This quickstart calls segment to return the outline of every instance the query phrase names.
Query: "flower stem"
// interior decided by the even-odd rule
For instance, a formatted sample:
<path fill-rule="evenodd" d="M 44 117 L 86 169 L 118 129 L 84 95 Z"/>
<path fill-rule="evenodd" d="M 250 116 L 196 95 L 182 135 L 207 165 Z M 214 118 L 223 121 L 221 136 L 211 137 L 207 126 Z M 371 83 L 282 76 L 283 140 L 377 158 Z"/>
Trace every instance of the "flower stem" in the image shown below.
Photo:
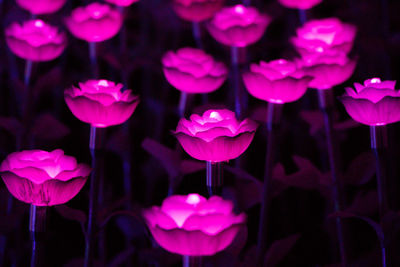
<path fill-rule="evenodd" d="M 24 83 L 26 87 L 28 87 L 30 82 L 31 75 L 33 62 L 31 60 L 27 60 L 25 65 L 24 78 Z"/>
<path fill-rule="evenodd" d="M 44 255 L 44 251 L 45 247 L 43 243 L 43 239 L 46 226 L 46 207 L 40 207 L 35 205 L 31 205 L 30 210 L 29 230 L 30 232 L 32 249 L 31 252 L 31 259 L 30 266 L 32 267 L 41 266 L 45 266 L 44 262 L 45 258 L 41 256 Z"/>
<path fill-rule="evenodd" d="M 220 162 L 213 162 L 207 161 L 206 164 L 206 181 L 208 192 L 210 196 L 215 195 L 221 195 L 222 191 L 223 181 L 223 170 L 222 163 Z"/>
<path fill-rule="evenodd" d="M 202 265 L 202 259 L 201 257 L 191 256 L 184 255 L 183 258 L 183 267 L 201 267 Z"/>
<path fill-rule="evenodd" d="M 307 21 L 307 15 L 306 10 L 302 9 L 298 9 L 299 17 L 299 18 L 301 25 L 305 24 Z"/>
<path fill-rule="evenodd" d="M 185 112 L 187 99 L 187 93 L 182 91 L 181 92 L 180 98 L 179 105 L 178 109 L 180 118 L 183 118 L 185 116 Z"/>
<path fill-rule="evenodd" d="M 192 22 L 192 31 L 193 37 L 195 41 L 196 47 L 200 49 L 204 49 L 204 48 L 201 37 L 201 29 L 200 22 Z"/>
<path fill-rule="evenodd" d="M 340 198 L 341 180 L 339 176 L 337 155 L 338 157 L 338 146 L 335 139 L 334 135 L 333 124 L 333 96 L 331 90 L 318 90 L 318 95 L 319 107 L 323 114 L 327 148 L 332 182 L 332 199 L 334 208 L 334 212 L 339 212 L 342 208 L 342 202 Z M 337 236 L 339 244 L 339 249 L 342 267 L 347 266 L 347 260 L 345 247 L 344 236 L 342 226 L 342 222 L 341 218 L 337 217 L 336 219 L 336 228 Z"/>
<path fill-rule="evenodd" d="M 99 75 L 98 70 L 97 54 L 96 51 L 96 43 L 94 42 L 89 42 L 89 52 L 91 67 L 92 74 L 95 79 L 97 79 Z"/>
<path fill-rule="evenodd" d="M 234 98 L 235 113 L 238 118 L 241 118 L 242 112 L 241 94 L 240 81 L 240 77 L 239 56 L 239 48 L 232 45 L 231 50 L 231 54 L 232 74 L 232 81 L 234 90 L 234 94 L 235 100 Z"/>
<path fill-rule="evenodd" d="M 283 105 L 279 104 L 269 103 L 267 113 L 267 143 L 265 165 L 263 195 L 261 206 L 259 227 L 258 231 L 257 252 L 257 263 L 262 266 L 266 249 L 267 238 L 268 216 L 271 194 L 271 182 L 275 155 L 274 154 L 276 143 L 276 137 L 279 131 L 279 123 L 282 109 Z"/>

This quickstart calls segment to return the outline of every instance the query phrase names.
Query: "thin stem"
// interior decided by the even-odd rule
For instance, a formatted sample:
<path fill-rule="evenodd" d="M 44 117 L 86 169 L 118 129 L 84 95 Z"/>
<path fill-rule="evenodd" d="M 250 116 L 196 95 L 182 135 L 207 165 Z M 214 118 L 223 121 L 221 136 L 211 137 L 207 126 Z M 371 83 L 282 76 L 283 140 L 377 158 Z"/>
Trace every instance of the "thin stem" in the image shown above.
<path fill-rule="evenodd" d="M 242 112 L 241 94 L 240 81 L 240 77 L 239 56 L 239 48 L 232 45 L 231 50 L 231 54 L 232 74 L 234 93 L 235 100 L 234 98 L 235 113 L 238 118 L 241 118 Z"/>
<path fill-rule="evenodd" d="M 185 113 L 187 98 L 187 93 L 182 91 L 181 92 L 179 104 L 179 108 L 178 106 L 179 111 L 179 115 L 182 119 L 185 115 Z"/>
<path fill-rule="evenodd" d="M 307 15 L 306 10 L 302 9 L 298 9 L 299 17 L 299 18 L 301 25 L 305 24 L 307 21 Z"/>
<path fill-rule="evenodd" d="M 94 78 L 98 78 L 99 75 L 98 70 L 97 54 L 96 51 L 96 43 L 94 42 L 89 42 L 89 53 L 91 65 L 91 68 L 92 74 Z"/>
<path fill-rule="evenodd" d="M 89 267 L 93 266 L 94 248 L 94 237 L 96 230 L 96 226 L 95 222 L 97 214 L 98 195 L 99 189 L 99 182 L 97 178 L 96 153 L 96 127 L 91 125 L 90 132 L 90 137 L 89 146 L 92 159 L 92 171 L 90 179 L 90 188 L 88 222 L 87 229 L 85 253 L 84 266 Z"/>
<path fill-rule="evenodd" d="M 29 86 L 30 82 L 31 75 L 33 62 L 31 60 L 27 60 L 25 65 L 24 78 L 24 84 L 27 88 Z"/>
<path fill-rule="evenodd" d="M 192 22 L 192 31 L 193 37 L 195 41 L 196 47 L 200 49 L 204 49 L 204 48 L 201 37 L 201 29 L 200 22 Z"/>
<path fill-rule="evenodd" d="M 200 257 L 192 256 L 188 256 L 184 255 L 183 257 L 182 264 L 183 262 L 183 267 L 201 267 L 202 265 L 202 258 Z"/>
<path fill-rule="evenodd" d="M 208 192 L 210 196 L 215 195 L 221 195 L 222 191 L 223 181 L 223 172 L 222 163 L 220 162 L 211 162 L 207 161 L 206 164 L 206 181 Z"/>
<path fill-rule="evenodd" d="M 271 183 L 273 168 L 275 157 L 274 153 L 276 144 L 276 137 L 278 130 L 278 123 L 281 117 L 281 113 L 282 105 L 271 103 L 269 103 L 267 113 L 267 143 L 265 165 L 263 195 L 262 204 L 261 202 L 260 220 L 258 232 L 257 253 L 257 263 L 262 266 L 263 262 L 264 256 L 266 249 L 267 239 L 268 217 L 271 193 Z"/>
<path fill-rule="evenodd" d="M 45 231 L 46 211 L 46 207 L 39 207 L 35 205 L 31 205 L 30 210 L 30 214 L 29 227 L 31 239 L 31 259 L 30 266 L 35 267 L 41 265 L 46 265 L 43 263 L 44 259 L 41 255 L 43 255 L 45 247 L 42 243 L 43 236 Z"/>
<path fill-rule="evenodd" d="M 335 139 L 334 135 L 333 124 L 333 96 L 331 90 L 318 90 L 318 94 L 319 106 L 323 114 L 327 148 L 331 175 L 332 181 L 332 198 L 334 207 L 334 211 L 337 212 L 342 209 L 342 204 L 340 198 L 340 191 L 341 187 L 338 168 L 338 163 L 337 159 L 338 153 L 338 146 Z M 347 266 L 347 260 L 344 240 L 344 236 L 342 226 L 342 220 L 338 216 L 335 220 L 336 224 L 337 238 L 338 238 L 341 263 L 343 267 Z"/>

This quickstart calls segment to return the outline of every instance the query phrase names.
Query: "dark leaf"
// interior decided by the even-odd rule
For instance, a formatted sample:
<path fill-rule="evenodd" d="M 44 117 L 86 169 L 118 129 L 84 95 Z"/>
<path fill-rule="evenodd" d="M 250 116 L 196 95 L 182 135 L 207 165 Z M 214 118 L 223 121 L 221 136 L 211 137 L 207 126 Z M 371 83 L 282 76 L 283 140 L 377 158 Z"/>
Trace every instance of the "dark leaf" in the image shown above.
<path fill-rule="evenodd" d="M 355 185 L 362 185 L 366 183 L 372 179 L 375 174 L 376 170 L 376 165 L 375 158 L 372 152 L 363 152 L 353 160 L 345 173 L 343 182 L 348 184 Z"/>
<path fill-rule="evenodd" d="M 130 146 L 130 139 L 128 131 L 122 127 L 121 126 L 118 130 L 114 131 L 110 138 L 108 140 L 106 146 L 108 150 L 112 151 L 121 156 L 122 156 L 128 153 Z"/>
<path fill-rule="evenodd" d="M 292 248 L 300 237 L 300 234 L 295 234 L 280 240 L 275 241 L 268 250 L 265 256 L 264 265 L 262 266 L 267 267 L 273 267 L 278 265 L 280 261 L 282 261 Z"/>
<path fill-rule="evenodd" d="M 197 172 L 205 169 L 206 168 L 206 164 L 204 162 L 192 160 L 183 160 L 180 167 L 181 171 L 182 174 L 185 175 Z"/>
<path fill-rule="evenodd" d="M 133 247 L 128 247 L 128 248 L 117 254 L 107 266 L 110 267 L 114 267 L 121 266 L 124 262 L 128 260 L 131 255 L 135 252 L 135 248 Z"/>
<path fill-rule="evenodd" d="M 361 192 L 357 194 L 352 203 L 345 211 L 349 213 L 352 213 L 360 215 L 369 216 L 375 215 L 378 209 L 378 196 L 376 192 L 377 191 L 369 191 L 367 192 Z"/>
<path fill-rule="evenodd" d="M 12 117 L 0 117 L 0 128 L 2 128 L 9 132 L 11 134 L 15 136 L 22 130 L 22 126 L 21 124 L 16 118 Z"/>
<path fill-rule="evenodd" d="M 85 223 L 86 223 L 87 218 L 86 214 L 82 211 L 77 209 L 71 208 L 65 205 L 57 205 L 59 206 L 55 206 L 56 211 L 63 217 L 69 220 L 72 220 L 77 221 L 84 224 Z"/>
<path fill-rule="evenodd" d="M 58 120 L 52 115 L 48 113 L 47 113 L 39 115 L 36 119 L 35 123 L 31 131 L 35 138 L 43 140 L 58 140 L 63 138 L 69 134 L 70 132 L 69 128 L 64 124 Z"/>
<path fill-rule="evenodd" d="M 38 78 L 34 86 L 33 90 L 37 95 L 41 91 L 46 90 L 50 90 L 59 89 L 61 82 L 63 78 L 63 75 L 65 75 L 62 71 L 60 66 L 57 66 L 52 69 L 48 72 Z"/>

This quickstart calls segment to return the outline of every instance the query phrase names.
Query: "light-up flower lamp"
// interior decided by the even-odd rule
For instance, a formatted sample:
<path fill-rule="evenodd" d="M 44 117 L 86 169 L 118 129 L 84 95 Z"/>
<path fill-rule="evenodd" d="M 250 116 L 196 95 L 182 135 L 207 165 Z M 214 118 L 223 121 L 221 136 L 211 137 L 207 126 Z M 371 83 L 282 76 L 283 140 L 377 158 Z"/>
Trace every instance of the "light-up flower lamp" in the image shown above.
<path fill-rule="evenodd" d="M 357 31 L 356 26 L 341 21 L 337 18 L 333 17 L 322 19 L 309 21 L 301 27 L 296 30 L 297 35 L 291 41 L 296 49 L 302 56 L 316 53 L 324 53 L 329 50 L 331 51 L 349 53 L 353 46 Z"/>
<path fill-rule="evenodd" d="M 296 63 L 282 59 L 266 62 L 261 61 L 260 64 L 251 64 L 249 71 L 243 74 L 243 78 L 245 86 L 250 94 L 257 98 L 268 102 L 267 121 L 267 142 L 266 157 L 264 179 L 264 189 L 259 228 L 257 252 L 257 261 L 261 260 L 265 254 L 266 244 L 267 217 L 269 204 L 270 194 L 268 190 L 270 188 L 272 176 L 272 171 L 274 164 L 274 150 L 279 143 L 276 137 L 279 135 L 279 125 L 283 104 L 295 101 L 301 98 L 305 93 L 312 78 L 304 73 L 304 72 Z"/>
<path fill-rule="evenodd" d="M 28 11 L 32 14 L 35 15 L 50 14 L 56 12 L 62 8 L 66 2 L 66 0 L 34 0 L 36 1 L 28 0 L 16 0 L 16 3 L 22 8 Z"/>
<path fill-rule="evenodd" d="M 92 167 L 93 171 L 91 177 L 91 182 L 88 225 L 85 256 L 85 266 L 91 265 L 93 260 L 93 250 L 92 248 L 94 240 L 93 219 L 96 215 L 95 204 L 98 198 L 98 178 L 96 175 L 101 167 L 98 163 L 96 166 L 96 158 L 101 156 L 98 145 L 102 141 L 96 140 L 96 133 L 98 129 L 121 124 L 125 122 L 132 114 L 136 108 L 139 102 L 139 98 L 133 94 L 131 90 L 122 91 L 123 85 L 106 80 L 91 80 L 79 84 L 79 87 L 74 87 L 67 89 L 64 93 L 65 100 L 72 113 L 80 120 L 91 125 L 89 146 L 92 157 Z"/>
<path fill-rule="evenodd" d="M 390 197 L 388 188 L 390 188 L 388 176 L 391 174 L 387 171 L 387 166 L 389 158 L 387 149 L 389 145 L 388 141 L 386 125 L 399 122 L 400 120 L 400 91 L 395 89 L 396 81 L 382 81 L 379 77 L 366 80 L 363 84 L 357 83 L 354 84 L 355 89 L 351 88 L 346 88 L 346 92 L 340 99 L 344 105 L 349 115 L 355 120 L 370 127 L 371 147 L 374 153 L 376 161 L 376 171 L 378 198 L 380 219 L 382 220 L 390 208 L 389 203 Z M 382 259 L 385 263 L 386 253 L 385 248 L 382 248 Z"/>
<path fill-rule="evenodd" d="M 96 43 L 105 41 L 115 36 L 120 30 L 122 26 L 123 20 L 122 14 L 117 10 L 106 4 L 94 2 L 84 7 L 79 7 L 73 10 L 70 16 L 65 19 L 65 23 L 71 33 L 77 38 L 88 42 L 93 74 L 97 78 L 97 71 Z"/>
<path fill-rule="evenodd" d="M 165 199 L 160 207 L 154 206 L 144 211 L 143 214 L 147 225 L 153 237 L 160 246 L 169 252 L 179 254 L 184 256 L 184 261 L 191 261 L 187 258 L 193 257 L 210 256 L 223 250 L 230 245 L 241 228 L 245 227 L 246 219 L 246 215 L 242 213 L 238 215 L 234 214 L 232 202 L 225 200 L 218 196 L 213 196 L 207 199 L 197 194 L 190 194 L 188 195 L 174 195 Z"/>
<path fill-rule="evenodd" d="M 301 23 L 303 24 L 306 22 L 307 18 L 306 14 L 306 10 L 310 9 L 319 4 L 323 1 L 321 0 L 278 0 L 280 4 L 288 8 L 294 9 L 298 9 Z"/>
<path fill-rule="evenodd" d="M 231 58 L 232 72 L 235 101 L 235 112 L 238 117 L 242 117 L 242 109 L 244 94 L 240 79 L 240 73 L 239 64 L 243 63 L 239 58 L 239 48 L 243 48 L 256 42 L 262 37 L 267 27 L 271 21 L 271 19 L 268 15 L 261 13 L 254 7 L 246 7 L 242 5 L 236 5 L 234 6 L 226 7 L 217 12 L 213 18 L 206 24 L 209 32 L 218 42 L 231 47 Z"/>
<path fill-rule="evenodd" d="M 223 7 L 225 0 L 173 0 L 172 5 L 174 10 L 180 18 L 192 22 L 201 22 L 212 18 L 217 11 L 218 11 Z"/>
<path fill-rule="evenodd" d="M 181 48 L 175 52 L 169 51 L 163 56 L 162 61 L 164 74 L 168 82 L 177 89 L 181 91 L 181 99 L 179 107 L 180 116 L 183 117 L 185 108 L 186 96 L 187 93 L 209 93 L 215 91 L 223 84 L 226 79 L 228 71 L 224 64 L 213 59 L 213 57 L 200 49 L 188 48 Z"/>
<path fill-rule="evenodd" d="M 28 150 L 9 154 L 5 160 L 0 164 L 0 174 L 7 188 L 12 195 L 19 200 L 31 205 L 30 221 L 29 225 L 32 241 L 32 262 L 31 266 L 37 266 L 37 236 L 38 232 L 44 232 L 45 228 L 46 207 L 63 204 L 67 202 L 75 196 L 83 187 L 91 170 L 90 167 L 84 164 L 78 164 L 75 158 L 70 156 L 66 156 L 62 150 L 59 149 L 49 152 L 41 150 Z"/>
<path fill-rule="evenodd" d="M 211 195 L 221 190 L 222 182 L 221 163 L 227 161 L 237 158 L 247 149 L 253 139 L 257 126 L 255 122 L 249 119 L 238 121 L 235 116 L 234 112 L 224 109 L 219 110 L 209 110 L 204 112 L 202 116 L 195 114 L 191 115 L 190 120 L 183 118 L 179 121 L 174 134 L 183 148 L 189 155 L 198 160 L 207 161 L 207 186 Z"/>
<path fill-rule="evenodd" d="M 140 0 L 104 0 L 107 2 L 111 4 L 113 4 L 120 7 L 127 7 L 133 4 L 134 3 L 138 2 Z"/>

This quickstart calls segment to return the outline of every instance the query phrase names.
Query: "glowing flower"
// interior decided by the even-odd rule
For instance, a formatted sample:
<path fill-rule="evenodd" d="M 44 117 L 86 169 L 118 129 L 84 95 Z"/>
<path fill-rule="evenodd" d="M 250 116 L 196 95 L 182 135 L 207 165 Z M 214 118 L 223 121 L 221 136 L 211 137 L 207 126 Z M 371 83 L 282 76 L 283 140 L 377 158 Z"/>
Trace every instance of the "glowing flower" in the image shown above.
<path fill-rule="evenodd" d="M 16 0 L 17 4 L 22 8 L 28 11 L 33 14 L 37 15 L 46 14 L 50 14 L 55 12 L 62 8 L 63 5 L 65 4 L 66 0 L 34 0 L 36 1 L 28 0 Z"/>
<path fill-rule="evenodd" d="M 64 94 L 66 102 L 72 113 L 81 121 L 91 124 L 92 126 L 104 128 L 109 126 L 121 124 L 127 120 L 131 116 L 139 102 L 139 98 L 133 95 L 131 90 L 126 90 L 122 92 L 123 84 L 116 84 L 113 82 L 105 80 L 90 80 L 84 83 L 79 83 L 79 88 L 73 87 L 66 90 Z"/>
<path fill-rule="evenodd" d="M 84 164 L 78 164 L 74 157 L 64 155 L 64 151 L 58 149 L 50 152 L 39 150 L 28 150 L 9 154 L 0 166 L 0 174 L 9 191 L 13 196 L 21 201 L 38 206 L 52 206 L 66 203 L 76 195 L 83 187 L 91 170 L 90 167 Z"/>
<path fill-rule="evenodd" d="M 218 162 L 227 161 L 239 157 L 249 146 L 254 136 L 257 126 L 255 122 L 247 118 L 240 123 L 235 117 L 235 113 L 225 109 L 220 110 L 208 110 L 201 116 L 194 114 L 190 116 L 190 122 L 183 117 L 178 123 L 175 135 L 185 151 L 191 156 L 199 160 L 214 162 Z"/>
<path fill-rule="evenodd" d="M 302 59 L 298 61 L 299 66 L 302 67 L 307 76 L 312 76 L 314 79 L 309 83 L 309 87 L 311 88 L 323 90 L 329 89 L 344 82 L 351 77 L 355 69 L 356 64 L 356 60 L 349 59 L 346 54 L 342 52 L 338 53 L 331 51 L 332 53 L 311 54 L 303 57 Z"/>
<path fill-rule="evenodd" d="M 188 48 L 181 48 L 176 52 L 170 51 L 165 54 L 162 60 L 164 73 L 169 83 L 179 90 L 189 93 L 207 93 L 217 90 L 223 83 L 227 76 L 227 70 L 224 64 L 216 61 L 209 55 L 200 49 Z"/>
<path fill-rule="evenodd" d="M 140 0 L 104 0 L 107 2 L 118 6 L 127 7 L 134 3 L 138 2 Z"/>
<path fill-rule="evenodd" d="M 309 9 L 317 5 L 323 1 L 321 0 L 278 0 L 282 5 L 288 8 L 298 9 L 302 9 L 304 10 Z"/>
<path fill-rule="evenodd" d="M 355 90 L 352 88 L 346 88 L 346 93 L 340 98 L 350 116 L 355 120 L 363 124 L 374 126 L 379 125 L 384 125 L 400 121 L 400 91 L 395 89 L 396 81 L 382 81 L 378 78 L 373 78 L 365 81 L 363 85 L 358 83 L 354 83 Z"/>
<path fill-rule="evenodd" d="M 261 38 L 270 22 L 271 22 L 271 18 L 265 14 L 261 14 L 255 7 L 246 7 L 242 5 L 237 5 L 230 7 L 226 7 L 219 11 L 207 25 L 210 34 L 219 42 L 229 46 L 244 47 L 256 42 Z"/>
<path fill-rule="evenodd" d="M 40 20 L 31 20 L 21 23 L 23 24 L 14 23 L 5 29 L 5 35 L 7 44 L 13 53 L 22 58 L 27 60 L 38 61 L 48 61 L 57 58 L 65 49 L 67 41 L 65 33 L 60 33 L 57 28 L 49 25 Z"/>
<path fill-rule="evenodd" d="M 255 64 L 251 64 L 250 71 L 243 74 L 243 79 L 247 89 L 252 96 L 265 101 L 281 104 L 295 101 L 302 97 L 306 92 L 308 84 L 313 77 L 308 76 L 300 69 L 299 69 L 295 63 L 282 59 L 267 62 L 269 63 L 261 61 L 259 65 Z"/>
<path fill-rule="evenodd" d="M 143 215 L 150 230 L 154 238 L 161 247 L 170 252 L 190 256 L 202 256 L 213 255 L 229 246 L 240 229 L 245 224 L 246 216 L 244 213 L 236 215 L 232 212 L 233 204 L 229 201 L 224 200 L 218 196 L 213 196 L 207 200 L 207 199 L 197 194 L 190 194 L 186 196 L 182 195 L 174 195 L 169 197 L 164 200 L 161 207 L 155 206 L 144 211 Z"/>
<path fill-rule="evenodd" d="M 307 22 L 301 27 L 297 29 L 297 36 L 292 39 L 292 42 L 300 54 L 317 53 L 322 53 L 329 50 L 341 51 L 345 53 L 349 53 L 353 46 L 357 30 L 356 26 L 342 22 L 337 18 L 325 18 L 327 19 L 314 20 Z"/>
<path fill-rule="evenodd" d="M 185 20 L 198 22 L 206 20 L 212 18 L 215 13 L 223 7 L 225 0 L 173 0 L 172 3 L 174 9 L 178 16 Z"/>
<path fill-rule="evenodd" d="M 119 31 L 122 25 L 123 19 L 121 13 L 107 5 L 95 2 L 83 7 L 79 7 L 73 10 L 71 15 L 65 20 L 65 22 L 70 32 L 77 38 L 90 42 L 101 42 L 109 39 L 115 36 Z"/>

